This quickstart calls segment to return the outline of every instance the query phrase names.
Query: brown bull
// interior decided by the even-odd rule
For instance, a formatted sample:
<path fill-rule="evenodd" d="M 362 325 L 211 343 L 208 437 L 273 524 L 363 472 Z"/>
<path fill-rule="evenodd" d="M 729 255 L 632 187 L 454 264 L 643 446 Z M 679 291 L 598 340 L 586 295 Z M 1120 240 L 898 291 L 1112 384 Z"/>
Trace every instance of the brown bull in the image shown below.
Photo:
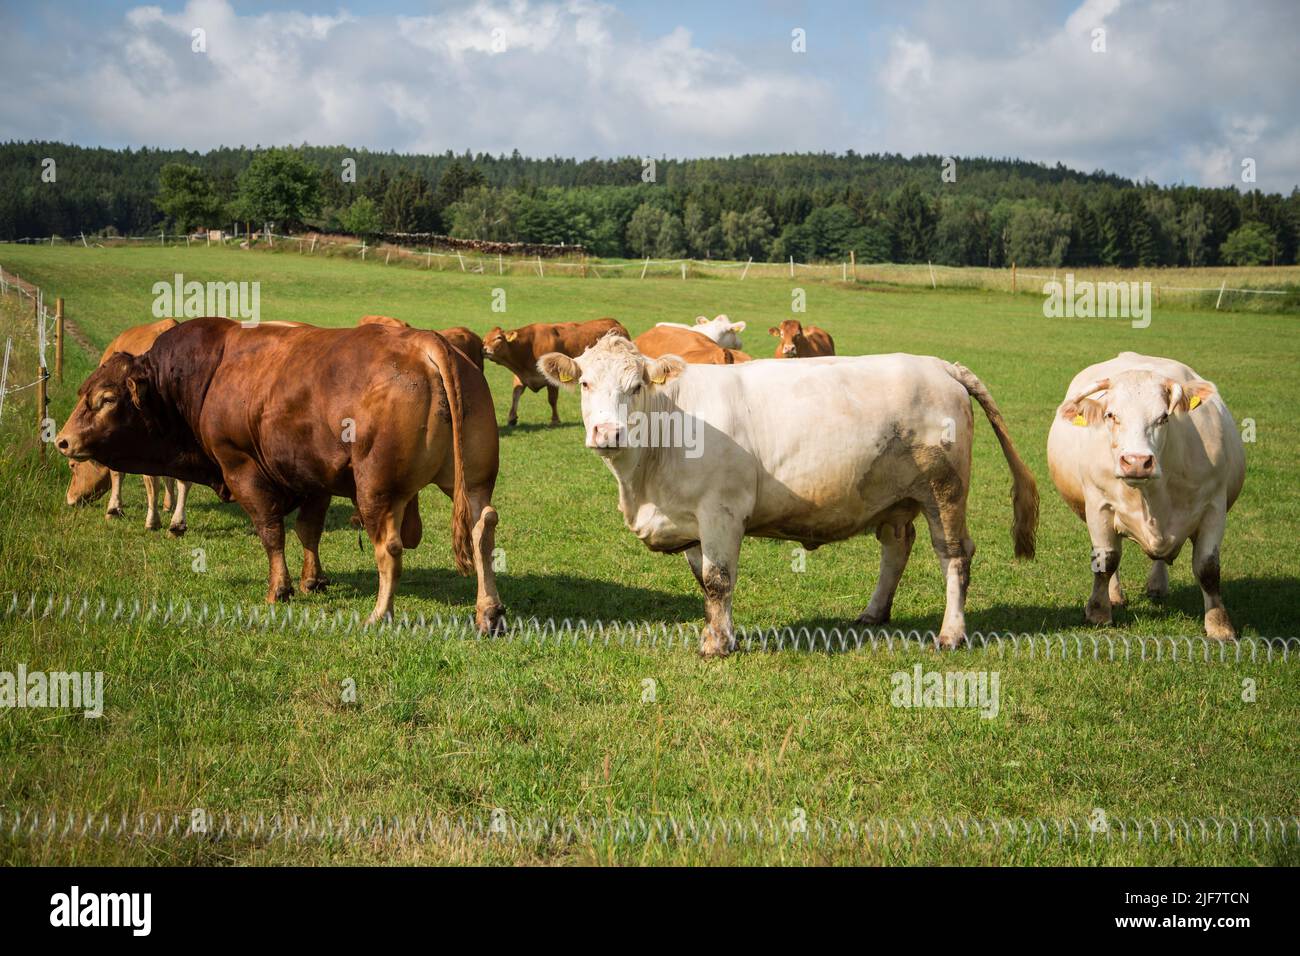
<path fill-rule="evenodd" d="M 729 365 L 752 360 L 750 355 L 736 349 L 725 348 L 704 334 L 678 326 L 658 325 L 637 337 L 634 342 L 638 350 L 648 358 L 660 358 L 667 354 L 676 355 L 688 364 Z"/>
<path fill-rule="evenodd" d="M 73 506 L 91 503 L 110 491 L 105 516 L 110 519 L 123 516 L 121 493 L 122 472 L 110 470 L 94 460 L 81 462 L 68 460 L 72 475 L 65 497 L 66 504 Z M 101 364 L 118 351 L 137 356 L 148 350 L 159 335 L 180 324 L 174 319 L 168 318 L 155 322 L 134 326 L 122 332 L 110 343 L 101 355 Z M 190 484 L 163 478 L 164 510 L 173 512 L 169 526 L 169 534 L 178 537 L 186 533 L 185 506 Z M 157 531 L 161 526 L 157 505 L 158 479 L 152 475 L 142 475 L 146 498 L 145 528 Z M 175 486 L 175 507 L 173 511 L 173 488 Z"/>
<path fill-rule="evenodd" d="M 246 329 L 226 318 L 196 318 L 162 335 L 145 356 L 113 355 L 81 385 L 77 406 L 55 442 L 62 454 L 77 460 L 96 458 L 119 470 L 161 472 L 210 485 L 227 500 L 232 497 L 246 510 L 265 548 L 271 569 L 267 602 L 285 600 L 293 593 L 284 553 L 284 517 L 298 509 L 295 530 L 305 551 L 299 587 L 304 592 L 322 589 L 325 583 L 317 549 L 331 495 L 353 499 L 373 546 L 381 580 L 371 623 L 390 615 L 404 548 L 417 546 L 422 531 L 416 496 L 426 484 L 435 483 L 453 500 L 452 537 L 456 566 L 464 573 L 478 572 L 477 621 L 481 630 L 495 629 L 502 615 L 491 563 L 497 513 L 490 503 L 498 468 L 497 432 L 491 396 L 482 373 L 438 333 L 367 325 L 349 329 L 261 326 Z"/>
<path fill-rule="evenodd" d="M 483 340 L 475 333 L 466 327 L 453 327 L 438 331 L 452 345 L 464 353 L 481 371 L 484 367 Z M 374 324 L 397 328 L 415 328 L 408 323 L 391 317 L 379 315 L 367 315 L 358 320 L 358 325 Z"/>
<path fill-rule="evenodd" d="M 542 355 L 553 352 L 574 356 L 579 355 L 612 330 L 624 338 L 630 338 L 625 328 L 611 317 L 585 322 L 535 323 L 507 332 L 498 327 L 492 328 L 482 342 L 485 358 L 505 367 L 514 374 L 512 401 L 507 424 L 513 426 L 517 424 L 519 400 L 525 388 L 535 392 L 546 387 L 551 410 L 551 425 L 560 424 L 557 408 L 558 389 L 549 383 L 538 370 L 537 363 Z"/>
<path fill-rule="evenodd" d="M 797 319 L 784 320 L 779 327 L 769 328 L 769 334 L 780 339 L 773 355 L 777 358 L 805 358 L 835 355 L 834 343 L 830 335 L 816 326 L 803 327 Z"/>

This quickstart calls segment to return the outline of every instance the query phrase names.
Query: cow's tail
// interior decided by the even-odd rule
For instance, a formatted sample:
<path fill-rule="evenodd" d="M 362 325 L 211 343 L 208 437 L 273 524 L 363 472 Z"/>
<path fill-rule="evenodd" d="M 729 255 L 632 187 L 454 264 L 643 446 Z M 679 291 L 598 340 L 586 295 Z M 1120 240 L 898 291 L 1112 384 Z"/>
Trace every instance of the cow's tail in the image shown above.
<path fill-rule="evenodd" d="M 964 387 L 983 409 L 991 425 L 1008 463 L 1013 478 L 1012 495 L 1014 516 L 1012 530 L 1015 557 L 1020 558 L 1034 558 L 1036 545 L 1035 539 L 1039 512 L 1039 496 L 1034 476 L 1019 455 L 1012 441 L 1004 419 L 987 387 L 967 368 L 957 363 L 945 363 L 947 372 Z"/>
<path fill-rule="evenodd" d="M 426 331 L 430 343 L 429 358 L 437 367 L 443 382 L 451 422 L 454 477 L 453 495 L 452 538 L 454 559 L 458 570 L 464 575 L 473 572 L 472 544 L 473 524 L 464 473 L 464 402 L 460 379 L 453 350 L 445 338 L 435 331 Z"/>

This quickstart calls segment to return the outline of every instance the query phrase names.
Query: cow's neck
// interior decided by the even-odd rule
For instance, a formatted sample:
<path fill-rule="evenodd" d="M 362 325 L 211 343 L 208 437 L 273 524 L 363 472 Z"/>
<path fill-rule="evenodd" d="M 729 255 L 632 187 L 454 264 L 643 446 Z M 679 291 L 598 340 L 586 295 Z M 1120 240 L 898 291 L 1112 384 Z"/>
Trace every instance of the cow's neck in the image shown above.
<path fill-rule="evenodd" d="M 169 444 L 168 475 L 181 479 L 211 484 L 221 480 L 221 472 L 199 439 L 199 421 L 208 387 L 224 352 L 223 348 L 195 348 L 187 342 L 178 347 L 174 340 L 168 348 L 150 350 L 150 381 L 158 396 L 157 411 L 161 419 L 158 423 L 163 440 Z"/>

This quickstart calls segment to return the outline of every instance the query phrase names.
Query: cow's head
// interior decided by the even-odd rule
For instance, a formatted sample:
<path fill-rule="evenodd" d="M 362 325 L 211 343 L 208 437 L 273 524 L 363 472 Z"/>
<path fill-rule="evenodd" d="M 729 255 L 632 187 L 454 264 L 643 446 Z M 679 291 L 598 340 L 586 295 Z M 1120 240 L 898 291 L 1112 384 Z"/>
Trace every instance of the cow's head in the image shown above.
<path fill-rule="evenodd" d="M 613 457 L 628 447 L 627 423 L 630 413 L 646 410 L 650 394 L 681 374 L 686 365 L 678 356 L 668 355 L 656 359 L 643 356 L 632 342 L 615 332 L 609 332 L 576 360 L 561 353 L 547 353 L 538 360 L 538 369 L 552 384 L 569 388 L 579 385 L 587 446 L 605 457 Z"/>
<path fill-rule="evenodd" d="M 1162 477 L 1160 457 L 1167 441 L 1170 418 L 1193 412 L 1195 408 L 1215 394 L 1215 385 L 1205 381 L 1178 383 L 1160 373 L 1149 370 L 1129 370 L 1111 378 L 1090 382 L 1067 398 L 1058 411 L 1061 417 L 1080 427 L 1104 426 L 1108 432 L 1115 476 L 1131 484 L 1137 484 Z"/>
<path fill-rule="evenodd" d="M 84 505 L 92 502 L 103 496 L 111 486 L 111 473 L 109 469 L 93 460 L 79 461 L 67 459 L 72 475 L 65 497 L 66 504 L 70 506 Z"/>
<path fill-rule="evenodd" d="M 801 323 L 797 320 L 789 319 L 784 321 L 777 327 L 769 328 L 769 334 L 781 340 L 775 357 L 792 358 L 797 357 L 798 351 L 797 346 L 806 344 Z"/>
<path fill-rule="evenodd" d="M 711 320 L 702 315 L 696 318 L 696 330 L 713 338 L 716 343 L 722 347 L 738 350 L 743 348 L 739 333 L 745 331 L 746 325 L 745 321 L 733 322 L 724 314 L 717 316 Z"/>
<path fill-rule="evenodd" d="M 66 457 L 76 462 L 99 461 L 123 471 L 133 472 L 151 457 L 149 450 L 153 444 L 151 434 L 158 430 L 158 401 L 150 375 L 146 358 L 119 352 L 111 356 L 85 380 L 79 389 L 77 405 L 55 440 L 56 447 Z"/>
<path fill-rule="evenodd" d="M 510 350 L 510 344 L 516 340 L 518 335 L 517 331 L 506 332 L 500 327 L 493 327 L 483 339 L 483 351 L 486 358 L 500 364 L 504 361 Z"/>

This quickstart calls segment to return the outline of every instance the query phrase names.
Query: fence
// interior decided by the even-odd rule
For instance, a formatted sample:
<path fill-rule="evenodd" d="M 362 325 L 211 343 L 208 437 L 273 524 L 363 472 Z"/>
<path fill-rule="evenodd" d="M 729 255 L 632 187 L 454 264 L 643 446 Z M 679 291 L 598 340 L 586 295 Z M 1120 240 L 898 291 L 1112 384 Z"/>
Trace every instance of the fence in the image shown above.
<path fill-rule="evenodd" d="M 65 327 L 63 298 L 56 298 L 53 314 L 46 308 L 44 290 L 0 266 L 0 296 L 16 295 L 31 300 L 38 373 L 33 381 L 22 384 L 11 385 L 9 380 L 13 350 L 13 336 L 6 336 L 3 359 L 0 365 L 0 421 L 2 419 L 6 396 L 32 388 L 36 389 L 36 410 L 40 457 L 43 462 L 51 423 L 48 417 L 48 384 L 51 376 L 47 353 L 52 331 L 54 342 L 54 375 L 57 383 L 63 383 L 63 371 Z"/>

